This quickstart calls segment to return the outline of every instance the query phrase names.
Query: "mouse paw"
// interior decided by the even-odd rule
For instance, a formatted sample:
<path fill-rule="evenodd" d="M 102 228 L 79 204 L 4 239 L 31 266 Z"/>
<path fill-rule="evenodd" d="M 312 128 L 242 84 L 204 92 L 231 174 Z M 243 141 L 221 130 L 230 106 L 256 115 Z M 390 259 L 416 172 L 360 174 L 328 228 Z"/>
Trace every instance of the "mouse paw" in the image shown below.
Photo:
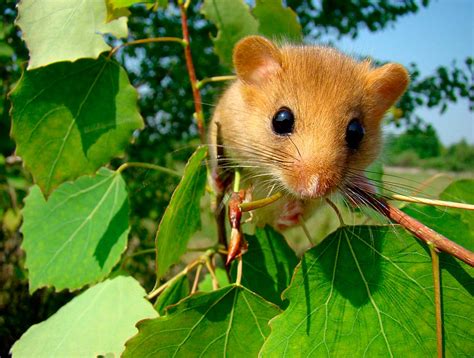
<path fill-rule="evenodd" d="M 291 227 L 298 225 L 300 222 L 300 217 L 304 215 L 305 211 L 304 205 L 301 201 L 295 200 L 290 200 L 283 205 L 281 214 L 277 218 L 275 223 L 277 228 L 280 230 L 284 230 Z"/>

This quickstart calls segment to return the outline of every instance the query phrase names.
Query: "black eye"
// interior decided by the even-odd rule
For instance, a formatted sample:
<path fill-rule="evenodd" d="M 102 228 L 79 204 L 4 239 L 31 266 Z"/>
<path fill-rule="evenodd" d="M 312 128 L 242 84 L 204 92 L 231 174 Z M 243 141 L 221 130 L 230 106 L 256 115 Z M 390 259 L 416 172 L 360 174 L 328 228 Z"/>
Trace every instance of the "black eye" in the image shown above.
<path fill-rule="evenodd" d="M 349 148 L 354 150 L 358 148 L 364 136 L 365 132 L 365 130 L 361 123 L 356 119 L 353 119 L 348 125 L 346 131 L 346 137 L 345 137 L 347 144 Z"/>
<path fill-rule="evenodd" d="M 291 110 L 285 107 L 281 107 L 275 114 L 272 120 L 273 131 L 279 135 L 288 135 L 293 132 L 294 124 L 294 116 Z"/>

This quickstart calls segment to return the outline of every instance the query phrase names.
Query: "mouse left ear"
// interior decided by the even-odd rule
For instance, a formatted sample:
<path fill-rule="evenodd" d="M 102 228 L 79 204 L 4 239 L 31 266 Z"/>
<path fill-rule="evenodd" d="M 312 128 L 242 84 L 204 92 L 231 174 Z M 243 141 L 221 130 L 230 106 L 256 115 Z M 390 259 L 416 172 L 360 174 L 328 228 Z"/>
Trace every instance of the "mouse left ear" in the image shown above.
<path fill-rule="evenodd" d="M 405 91 L 409 83 L 409 75 L 406 69 L 401 64 L 390 63 L 370 71 L 368 78 L 368 89 L 370 96 L 374 101 L 374 111 L 376 116 L 381 116 L 394 104 Z"/>
<path fill-rule="evenodd" d="M 239 78 L 247 83 L 258 84 L 270 75 L 281 69 L 281 54 L 279 50 L 272 42 L 261 36 L 248 36 L 239 41 L 236 45 L 233 52 L 233 63 Z"/>

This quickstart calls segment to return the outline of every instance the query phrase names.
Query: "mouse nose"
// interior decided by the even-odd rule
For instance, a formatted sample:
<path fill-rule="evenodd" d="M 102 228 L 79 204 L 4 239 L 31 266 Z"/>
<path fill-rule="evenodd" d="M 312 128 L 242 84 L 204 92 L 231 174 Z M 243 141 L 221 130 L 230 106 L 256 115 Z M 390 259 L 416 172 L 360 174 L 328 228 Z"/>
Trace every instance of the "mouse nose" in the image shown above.
<path fill-rule="evenodd" d="M 331 188 L 331 184 L 324 176 L 316 174 L 312 174 L 306 178 L 301 178 L 296 188 L 296 190 L 302 198 L 306 198 L 311 199 L 319 198 L 325 196 L 329 192 Z"/>
<path fill-rule="evenodd" d="M 296 164 L 291 174 L 286 177 L 286 181 L 289 188 L 295 194 L 303 199 L 313 199 L 320 198 L 336 190 L 341 180 L 341 174 L 339 171 L 338 166 L 330 163 L 318 161 L 313 161 L 304 163 L 300 162 Z"/>

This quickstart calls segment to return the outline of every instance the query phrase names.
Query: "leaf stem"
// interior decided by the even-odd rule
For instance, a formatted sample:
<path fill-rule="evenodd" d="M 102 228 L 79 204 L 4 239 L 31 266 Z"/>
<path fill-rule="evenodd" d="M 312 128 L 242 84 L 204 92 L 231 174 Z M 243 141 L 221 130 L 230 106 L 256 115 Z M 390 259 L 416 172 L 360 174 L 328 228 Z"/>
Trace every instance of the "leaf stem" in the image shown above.
<path fill-rule="evenodd" d="M 440 275 L 439 260 L 439 256 L 433 244 L 428 244 L 430 250 L 432 261 L 433 280 L 434 286 L 435 303 L 436 319 L 437 343 L 437 348 L 438 358 L 443 358 L 443 334 L 442 311 L 441 294 Z"/>
<path fill-rule="evenodd" d="M 219 283 L 217 277 L 215 273 L 215 270 L 213 266 L 209 257 L 207 257 L 205 261 L 205 264 L 210 274 L 212 281 L 213 290 L 215 290 L 219 289 Z"/>
<path fill-rule="evenodd" d="M 325 200 L 329 206 L 333 209 L 337 216 L 340 222 L 340 226 L 342 227 L 346 225 L 345 224 L 341 214 L 339 210 L 336 205 L 335 205 L 333 201 L 332 201 L 328 198 L 325 199 Z"/>
<path fill-rule="evenodd" d="M 196 267 L 202 266 L 204 264 L 216 253 L 216 249 L 208 249 L 205 253 L 195 260 L 190 263 L 181 271 L 160 286 L 154 289 L 147 295 L 147 299 L 151 299 L 155 297 L 165 290 L 169 285 L 175 281 L 180 277 L 187 274 Z"/>
<path fill-rule="evenodd" d="M 185 43 L 184 47 L 184 51 L 187 69 L 192 89 L 193 96 L 195 109 L 195 114 L 196 122 L 198 129 L 200 137 L 201 143 L 206 143 L 206 137 L 204 125 L 204 116 L 202 108 L 202 102 L 201 95 L 197 86 L 197 80 L 191 53 L 189 32 L 188 28 L 186 11 L 189 4 L 189 0 L 184 3 L 180 0 L 179 5 L 181 17 L 181 22 L 183 37 Z"/>
<path fill-rule="evenodd" d="M 191 294 L 194 294 L 197 290 L 200 277 L 200 276 L 202 269 L 203 265 L 202 264 L 197 267 L 197 268 L 191 291 Z"/>
<path fill-rule="evenodd" d="M 123 269 L 127 260 L 128 260 L 134 257 L 151 253 L 155 253 L 157 249 L 153 248 L 149 248 L 151 249 L 146 249 L 138 251 L 124 257 L 120 266 L 121 269 Z"/>
<path fill-rule="evenodd" d="M 436 200 L 424 198 L 412 196 L 408 196 L 396 194 L 390 195 L 390 199 L 415 203 L 425 204 L 433 206 L 440 206 L 460 209 L 469 210 L 474 210 L 474 205 L 472 204 L 453 202 L 450 201 Z"/>
<path fill-rule="evenodd" d="M 242 203 L 240 205 L 241 211 L 244 212 L 250 211 L 264 207 L 271 204 L 281 198 L 284 195 L 280 192 L 279 192 L 267 198 L 262 199 L 250 202 Z"/>
<path fill-rule="evenodd" d="M 198 89 L 201 89 L 205 84 L 209 83 L 227 81 L 234 80 L 238 77 L 234 75 L 227 75 L 225 76 L 218 76 L 208 77 L 198 81 L 196 85 Z"/>
<path fill-rule="evenodd" d="M 136 40 L 124 43 L 113 48 L 110 52 L 107 58 L 109 59 L 120 49 L 126 46 L 142 44 L 150 43 L 163 42 L 175 42 L 179 43 L 184 46 L 186 46 L 186 42 L 184 39 L 176 37 L 159 37 L 155 38 L 149 38 Z"/>
<path fill-rule="evenodd" d="M 234 180 L 233 191 L 235 192 L 239 192 L 240 188 L 240 185 L 241 175 L 239 170 L 235 170 L 234 175 Z"/>
<path fill-rule="evenodd" d="M 168 174 L 181 178 L 181 174 L 171 169 L 157 165 L 149 163 L 135 162 L 127 162 L 123 164 L 115 171 L 118 173 L 120 173 L 126 169 L 132 167 L 136 167 L 150 169 L 163 172 L 164 173 Z"/>
<path fill-rule="evenodd" d="M 311 247 L 314 246 L 312 238 L 304 220 L 303 216 L 301 214 L 299 217 L 299 221 L 300 225 L 303 230 L 305 235 L 309 242 Z"/>
<path fill-rule="evenodd" d="M 242 255 L 241 255 L 239 257 L 238 255 L 238 260 L 237 273 L 236 280 L 235 284 L 240 286 L 241 284 L 243 269 L 243 262 Z"/>

